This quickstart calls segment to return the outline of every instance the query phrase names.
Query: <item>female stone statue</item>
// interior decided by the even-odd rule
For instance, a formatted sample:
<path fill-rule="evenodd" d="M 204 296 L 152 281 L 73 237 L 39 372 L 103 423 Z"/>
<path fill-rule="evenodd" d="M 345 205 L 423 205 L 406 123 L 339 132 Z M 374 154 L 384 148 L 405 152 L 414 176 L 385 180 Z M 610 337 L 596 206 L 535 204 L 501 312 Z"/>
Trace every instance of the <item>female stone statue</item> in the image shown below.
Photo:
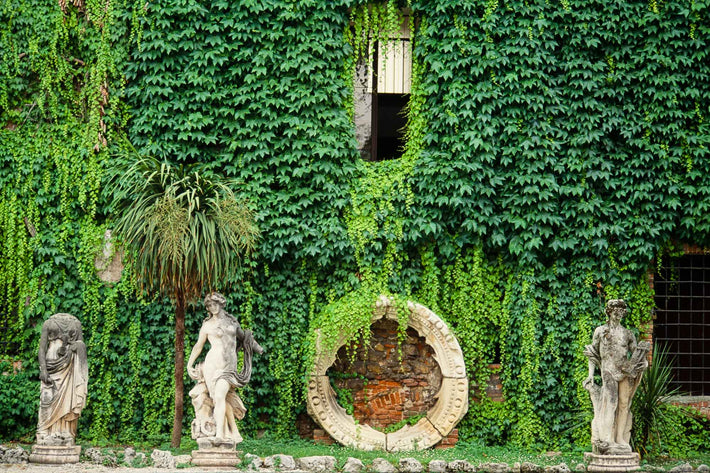
<path fill-rule="evenodd" d="M 203 322 L 198 339 L 193 348 L 188 363 L 188 375 L 199 383 L 190 391 L 197 418 L 193 421 L 192 435 L 202 447 L 232 447 L 242 440 L 237 428 L 235 419 L 242 419 L 246 410 L 235 389 L 243 387 L 249 382 L 251 375 L 251 364 L 253 352 L 263 354 L 263 349 L 254 339 L 251 331 L 242 329 L 237 319 L 224 310 L 226 300 L 220 293 L 211 293 L 205 297 L 204 304 L 210 316 Z M 195 361 L 201 353 L 207 340 L 211 345 L 203 363 L 194 366 Z M 244 354 L 242 371 L 238 372 L 238 352 L 241 348 Z"/>
<path fill-rule="evenodd" d="M 76 436 L 78 419 L 86 402 L 88 379 L 88 367 L 86 346 L 83 341 L 81 324 L 76 317 L 65 313 L 59 313 L 53 315 L 43 323 L 38 356 L 39 360 L 41 386 L 37 434 L 37 445 L 72 446 Z"/>
<path fill-rule="evenodd" d="M 594 409 L 594 417 L 592 423 L 592 440 L 594 452 L 603 455 L 622 455 L 632 452 L 629 442 L 632 423 L 632 416 L 630 411 L 631 401 L 640 382 L 644 371 L 649 366 L 646 357 L 651 345 L 647 342 L 636 343 L 636 339 L 631 331 L 620 325 L 620 320 L 625 316 L 627 309 L 626 303 L 621 299 L 608 301 L 606 308 L 608 323 L 595 329 L 591 345 L 586 346 L 584 353 L 588 358 L 589 377 L 584 381 L 584 386 L 590 393 Z M 601 386 L 594 383 L 594 375 L 596 367 L 600 370 L 602 382 Z"/>

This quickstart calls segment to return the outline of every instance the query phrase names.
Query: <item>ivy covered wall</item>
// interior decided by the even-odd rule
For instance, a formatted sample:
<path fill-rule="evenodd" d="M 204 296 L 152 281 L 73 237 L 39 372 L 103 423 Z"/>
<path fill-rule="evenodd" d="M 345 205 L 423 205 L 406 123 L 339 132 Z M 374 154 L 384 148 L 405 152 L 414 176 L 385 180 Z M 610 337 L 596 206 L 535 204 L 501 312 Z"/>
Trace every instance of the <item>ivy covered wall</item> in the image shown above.
<path fill-rule="evenodd" d="M 485 386 L 493 361 L 501 361 L 505 403 L 475 402 L 461 427 L 461 438 L 544 447 L 588 441 L 587 428 L 569 430 L 575 409 L 590 407 L 580 382 L 587 373 L 581 350 L 602 318 L 603 297 L 625 297 L 631 304 L 627 325 L 643 332 L 654 304 L 645 278 L 654 258 L 672 240 L 709 245 L 710 139 L 710 22 L 708 1 L 435 1 L 413 0 L 409 6 L 415 16 L 413 80 L 403 158 L 370 164 L 359 160 L 351 117 L 353 51 L 361 49 L 347 25 L 374 22 L 357 1 L 277 0 L 233 2 L 68 2 L 12 0 L 0 7 L 0 249 L 0 317 L 3 358 L 22 359 L 24 370 L 14 377 L 0 377 L 0 403 L 14 414 L 0 421 L 9 439 L 33 435 L 37 339 L 41 321 L 56 311 L 71 312 L 83 321 L 91 366 L 90 398 L 79 432 L 88 439 L 152 440 L 167 435 L 171 418 L 172 310 L 167 302 L 143 300 L 126 270 L 118 285 L 100 283 L 93 261 L 113 218 L 105 175 L 125 160 L 129 141 L 141 152 L 179 163 L 202 163 L 208 171 L 239 179 L 239 192 L 255 205 L 263 238 L 232 284 L 228 309 L 253 331 L 267 353 L 256 360 L 253 381 L 245 391 L 247 433 L 263 427 L 279 435 L 294 435 L 294 418 L 304 410 L 303 377 L 312 356 L 312 329 L 367 325 L 367 309 L 378 292 L 417 299 L 443 316 L 459 336 L 473 385 Z M 188 312 L 187 347 L 194 343 L 204 310 L 199 306 Z M 384 4 L 384 17 L 401 5 Z"/>

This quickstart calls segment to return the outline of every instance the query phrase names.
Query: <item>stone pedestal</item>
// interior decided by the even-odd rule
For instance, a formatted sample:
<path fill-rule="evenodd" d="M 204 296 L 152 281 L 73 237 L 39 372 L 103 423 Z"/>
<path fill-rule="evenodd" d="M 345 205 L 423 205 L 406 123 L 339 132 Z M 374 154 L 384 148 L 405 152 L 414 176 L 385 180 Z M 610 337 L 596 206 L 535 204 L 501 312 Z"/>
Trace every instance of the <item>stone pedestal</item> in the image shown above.
<path fill-rule="evenodd" d="M 29 457 L 29 461 L 32 463 L 47 464 L 63 464 L 78 463 L 80 458 L 81 446 L 76 445 L 68 446 L 33 445 L 32 452 Z"/>
<path fill-rule="evenodd" d="M 634 452 L 625 454 L 607 455 L 603 455 L 587 452 L 584 456 L 588 472 L 597 472 L 601 473 L 608 472 L 629 472 L 638 470 L 640 467 L 640 455 Z"/>
<path fill-rule="evenodd" d="M 205 467 L 216 467 L 235 468 L 239 462 L 237 451 L 233 449 L 209 448 L 205 449 L 192 450 L 192 464 Z"/>

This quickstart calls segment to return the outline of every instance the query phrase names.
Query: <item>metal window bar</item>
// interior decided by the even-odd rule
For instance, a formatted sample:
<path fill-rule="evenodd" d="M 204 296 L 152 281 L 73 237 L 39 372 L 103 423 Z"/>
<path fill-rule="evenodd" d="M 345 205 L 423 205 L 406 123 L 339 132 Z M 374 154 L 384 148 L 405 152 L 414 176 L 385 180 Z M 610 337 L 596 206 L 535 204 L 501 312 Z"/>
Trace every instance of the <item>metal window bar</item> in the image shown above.
<path fill-rule="evenodd" d="M 687 254 L 670 260 L 668 265 L 657 270 L 654 279 L 656 314 L 654 325 L 654 343 L 666 346 L 670 358 L 674 360 L 673 370 L 674 378 L 673 385 L 678 387 L 687 395 L 710 395 L 710 255 L 700 254 Z"/>

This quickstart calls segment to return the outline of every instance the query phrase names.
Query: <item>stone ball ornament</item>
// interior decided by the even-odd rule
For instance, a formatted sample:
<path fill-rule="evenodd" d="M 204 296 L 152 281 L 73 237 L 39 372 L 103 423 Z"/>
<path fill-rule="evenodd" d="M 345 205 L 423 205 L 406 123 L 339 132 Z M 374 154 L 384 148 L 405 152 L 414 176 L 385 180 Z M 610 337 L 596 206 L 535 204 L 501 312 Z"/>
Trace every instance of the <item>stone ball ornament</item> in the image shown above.
<path fill-rule="evenodd" d="M 450 433 L 467 412 L 469 388 L 462 351 L 456 338 L 445 322 L 429 309 L 419 304 L 408 301 L 408 327 L 414 329 L 434 351 L 434 357 L 441 369 L 442 381 L 434 406 L 415 425 L 407 425 L 394 432 L 386 434 L 364 424 L 360 424 L 338 404 L 336 395 L 326 373 L 335 361 L 338 350 L 352 339 L 354 333 L 345 333 L 325 351 L 321 343 L 317 343 L 315 361 L 309 375 L 308 385 L 307 408 L 310 415 L 330 436 L 342 445 L 364 450 L 384 450 L 392 452 L 424 449 L 434 446 Z M 397 321 L 397 312 L 395 302 L 383 295 L 375 302 L 371 324 L 383 318 Z"/>

